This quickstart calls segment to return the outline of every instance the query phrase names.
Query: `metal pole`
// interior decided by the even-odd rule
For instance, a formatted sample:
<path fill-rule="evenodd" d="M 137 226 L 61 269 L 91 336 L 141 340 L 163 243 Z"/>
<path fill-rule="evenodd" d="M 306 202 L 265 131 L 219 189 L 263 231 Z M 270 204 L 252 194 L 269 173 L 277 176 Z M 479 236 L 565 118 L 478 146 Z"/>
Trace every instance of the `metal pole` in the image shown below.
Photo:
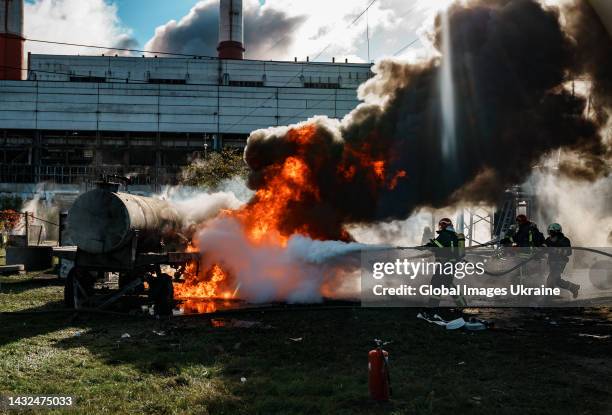
<path fill-rule="evenodd" d="M 28 247 L 29 245 L 29 214 L 26 210 L 25 215 L 25 237 L 26 241 L 25 242 L 25 246 Z"/>

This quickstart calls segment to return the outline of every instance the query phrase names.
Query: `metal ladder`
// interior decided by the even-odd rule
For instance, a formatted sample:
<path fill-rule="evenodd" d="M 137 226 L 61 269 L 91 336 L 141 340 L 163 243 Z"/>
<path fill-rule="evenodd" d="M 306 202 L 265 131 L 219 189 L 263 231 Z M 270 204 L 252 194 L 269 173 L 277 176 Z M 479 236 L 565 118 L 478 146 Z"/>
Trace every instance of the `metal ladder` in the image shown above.
<path fill-rule="evenodd" d="M 494 232 L 494 236 L 500 238 L 506 235 L 507 231 L 514 221 L 514 215 L 516 208 L 515 203 L 515 199 L 514 195 L 510 192 L 505 199 L 500 212 L 500 219 L 496 225 Z"/>

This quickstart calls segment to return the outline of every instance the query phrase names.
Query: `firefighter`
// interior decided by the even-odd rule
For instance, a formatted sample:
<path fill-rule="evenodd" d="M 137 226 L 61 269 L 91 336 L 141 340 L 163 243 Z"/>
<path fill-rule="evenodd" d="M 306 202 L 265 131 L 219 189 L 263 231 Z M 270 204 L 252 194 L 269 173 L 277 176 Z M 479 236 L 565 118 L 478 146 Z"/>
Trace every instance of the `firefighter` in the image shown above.
<path fill-rule="evenodd" d="M 558 287 L 568 290 L 572 293 L 573 299 L 578 296 L 580 285 L 572 283 L 561 278 L 566 265 L 569 261 L 569 257 L 572 253 L 571 245 L 571 241 L 563 234 L 561 225 L 557 223 L 553 223 L 548 226 L 548 237 L 543 244 L 548 248 L 548 258 L 549 274 L 546 283 L 547 287 L 551 288 Z"/>
<path fill-rule="evenodd" d="M 544 240 L 544 235 L 538 229 L 536 224 L 528 220 L 527 216 L 523 214 L 519 214 L 516 218 L 516 226 L 510 230 L 507 236 L 500 241 L 502 245 L 508 245 L 516 247 L 528 247 L 530 248 L 543 246 Z"/>
<path fill-rule="evenodd" d="M 534 254 L 534 248 L 543 246 L 544 240 L 544 236 L 538 229 L 536 224 L 528 220 L 527 216 L 523 214 L 519 214 L 516 218 L 516 225 L 510 228 L 507 236 L 500 241 L 500 245 L 508 247 L 509 246 L 516 247 L 518 252 L 512 253 L 510 255 L 517 255 L 522 260 L 529 260 Z M 527 263 L 519 268 L 518 275 L 513 275 L 512 282 L 516 284 L 521 284 L 528 274 Z"/>
<path fill-rule="evenodd" d="M 516 233 L 517 229 L 517 224 L 513 224 L 509 226 L 509 227 L 504 239 L 500 240 L 500 245 L 504 247 L 511 247 L 513 243 L 513 235 Z"/>
<path fill-rule="evenodd" d="M 448 262 L 456 262 L 462 259 L 464 255 L 465 243 L 465 239 L 464 235 L 455 231 L 452 221 L 448 218 L 442 218 L 438 224 L 437 237 L 424 246 L 434 248 L 439 248 L 434 250 L 436 262 L 444 264 Z M 454 284 L 454 275 L 435 272 L 432 277 L 431 282 L 432 287 L 437 288 L 444 286 L 451 288 Z M 441 300 L 439 296 L 432 296 L 429 300 L 429 307 L 438 307 Z M 453 297 L 457 306 L 465 307 L 466 303 L 464 297 Z"/>

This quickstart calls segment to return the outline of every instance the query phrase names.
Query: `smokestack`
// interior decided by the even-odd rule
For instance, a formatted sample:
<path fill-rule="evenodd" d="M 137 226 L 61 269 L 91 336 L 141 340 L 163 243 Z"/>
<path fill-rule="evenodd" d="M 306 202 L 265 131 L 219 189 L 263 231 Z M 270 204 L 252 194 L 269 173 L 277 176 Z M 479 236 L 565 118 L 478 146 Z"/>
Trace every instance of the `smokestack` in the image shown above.
<path fill-rule="evenodd" d="M 245 50 L 243 43 L 243 23 L 242 0 L 220 0 L 219 38 L 218 55 L 219 59 L 243 59 L 243 54 Z"/>
<path fill-rule="evenodd" d="M 24 39 L 23 36 L 23 0 L 0 0 L 0 80 L 22 80 L 23 52 Z"/>

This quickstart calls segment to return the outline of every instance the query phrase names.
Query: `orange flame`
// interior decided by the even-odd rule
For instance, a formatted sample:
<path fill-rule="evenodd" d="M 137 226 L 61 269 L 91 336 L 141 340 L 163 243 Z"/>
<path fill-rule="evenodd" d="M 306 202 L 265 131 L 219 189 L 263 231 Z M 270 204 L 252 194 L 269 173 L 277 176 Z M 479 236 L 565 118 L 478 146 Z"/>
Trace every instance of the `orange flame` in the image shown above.
<path fill-rule="evenodd" d="M 230 214 L 238 217 L 245 226 L 246 233 L 250 240 L 255 243 L 263 242 L 279 244 L 286 247 L 288 237 L 296 233 L 308 234 L 307 228 L 283 230 L 282 219 L 290 204 L 302 200 L 305 194 L 313 195 L 318 199 L 318 191 L 309 181 L 310 172 L 306 164 L 300 157 L 287 157 L 281 167 L 273 166 L 268 173 L 270 177 L 267 186 L 257 191 L 252 202 L 236 212 L 230 212 Z"/>
<path fill-rule="evenodd" d="M 406 177 L 407 175 L 406 171 L 402 170 L 399 170 L 393 177 L 389 183 L 389 189 L 394 190 L 397 185 L 399 179 L 402 178 Z"/>
<path fill-rule="evenodd" d="M 264 186 L 259 188 L 249 203 L 235 211 L 225 210 L 222 214 L 236 218 L 242 225 L 246 236 L 252 244 L 268 244 L 285 247 L 291 235 L 300 234 L 316 239 L 328 237 L 316 225 L 305 223 L 296 223 L 287 214 L 297 204 L 303 203 L 316 205 L 322 198 L 315 178 L 318 163 L 309 156 L 309 151 L 317 145 L 317 127 L 313 123 L 297 128 L 292 128 L 286 134 L 286 140 L 293 152 L 281 162 L 267 166 L 262 170 Z M 362 180 L 376 192 L 384 188 L 393 189 L 397 186 L 399 179 L 406 177 L 406 171 L 391 171 L 385 159 L 384 149 L 373 152 L 369 145 L 365 144 L 358 148 L 346 146 L 336 167 L 338 181 L 350 182 L 357 179 Z M 202 299 L 235 298 L 237 290 L 230 288 L 231 275 L 218 264 L 214 264 L 199 276 L 197 264 L 189 264 L 184 275 L 186 281 L 182 284 L 175 284 L 175 298 L 184 299 L 197 298 Z M 340 229 L 335 236 L 347 241 L 352 238 L 346 230 Z M 207 310 L 207 306 L 188 305 L 189 307 Z"/>
<path fill-rule="evenodd" d="M 174 297 L 177 299 L 191 299 L 196 298 L 207 299 L 224 298 L 226 299 L 233 298 L 233 294 L 229 289 L 230 278 L 228 273 L 219 265 L 215 264 L 210 268 L 200 277 L 197 272 L 197 263 L 193 262 L 188 264 L 183 276 L 185 282 L 174 284 Z"/>

